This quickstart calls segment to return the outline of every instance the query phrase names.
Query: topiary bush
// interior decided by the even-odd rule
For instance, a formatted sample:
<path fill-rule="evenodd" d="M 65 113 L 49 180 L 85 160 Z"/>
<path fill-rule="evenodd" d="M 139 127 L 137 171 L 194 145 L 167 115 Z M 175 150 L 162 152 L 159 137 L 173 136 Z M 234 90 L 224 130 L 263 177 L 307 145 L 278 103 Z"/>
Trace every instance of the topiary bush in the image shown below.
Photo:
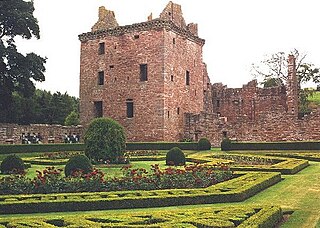
<path fill-rule="evenodd" d="M 85 134 L 84 138 L 85 148 L 85 152 L 86 156 L 94 162 L 101 163 L 107 161 L 111 163 L 115 163 L 119 161 L 119 157 L 123 157 L 126 146 L 126 140 L 124 128 L 116 121 L 110 118 L 95 118 L 90 124 Z"/>
<path fill-rule="evenodd" d="M 231 140 L 228 138 L 224 138 L 221 143 L 221 150 L 224 151 L 229 151 L 231 148 Z"/>
<path fill-rule="evenodd" d="M 65 167 L 65 176 L 69 176 L 75 171 L 81 171 L 84 173 L 88 173 L 92 171 L 93 169 L 93 167 L 90 161 L 87 156 L 83 155 L 76 155 L 68 160 Z"/>
<path fill-rule="evenodd" d="M 209 150 L 211 149 L 211 145 L 210 141 L 206 138 L 201 138 L 198 142 L 198 150 Z"/>
<path fill-rule="evenodd" d="M 25 166 L 23 160 L 19 157 L 17 155 L 13 154 L 6 157 L 2 162 L 0 167 L 1 171 L 1 173 L 7 174 L 10 173 L 19 173 L 25 170 Z"/>
<path fill-rule="evenodd" d="M 166 156 L 166 165 L 173 165 L 178 166 L 185 165 L 186 161 L 185 156 L 181 149 L 177 147 L 173 147 L 173 148 L 169 150 Z"/>

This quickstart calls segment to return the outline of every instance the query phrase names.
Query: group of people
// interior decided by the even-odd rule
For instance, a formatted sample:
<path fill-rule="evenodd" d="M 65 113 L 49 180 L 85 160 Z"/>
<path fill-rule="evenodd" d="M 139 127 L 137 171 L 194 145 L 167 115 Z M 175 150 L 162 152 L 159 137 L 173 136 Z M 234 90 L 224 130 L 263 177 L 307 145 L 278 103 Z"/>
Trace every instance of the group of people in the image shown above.
<path fill-rule="evenodd" d="M 40 133 L 36 134 L 34 133 L 32 134 L 28 132 L 26 136 L 25 133 L 22 133 L 21 140 L 22 140 L 22 144 L 41 144 L 43 139 L 43 138 Z"/>
<path fill-rule="evenodd" d="M 64 140 L 65 143 L 78 143 L 80 140 L 80 136 L 77 132 L 77 134 L 73 133 L 74 134 L 68 133 L 70 134 L 65 133 Z"/>

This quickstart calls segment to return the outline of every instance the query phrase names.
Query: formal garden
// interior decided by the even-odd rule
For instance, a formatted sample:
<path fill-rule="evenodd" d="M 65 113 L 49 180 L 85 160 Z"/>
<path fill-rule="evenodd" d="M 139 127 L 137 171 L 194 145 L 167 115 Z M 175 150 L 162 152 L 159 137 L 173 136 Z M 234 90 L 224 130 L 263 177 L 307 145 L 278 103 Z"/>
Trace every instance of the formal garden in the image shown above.
<path fill-rule="evenodd" d="M 252 150 L 230 150 L 231 147 L 237 147 L 236 143 L 224 142 L 221 148 L 211 148 L 210 142 L 204 138 L 197 142 L 165 143 L 126 143 L 123 128 L 116 122 L 110 119 L 101 118 L 93 121 L 87 130 L 84 144 L 0 145 L 1 172 L 0 177 L 0 227 L 276 227 L 320 227 L 319 217 L 320 205 L 320 162 L 319 150 L 257 150 L 254 145 Z M 317 147 L 319 143 L 313 142 L 313 146 Z M 269 147 L 276 146 L 270 143 Z"/>

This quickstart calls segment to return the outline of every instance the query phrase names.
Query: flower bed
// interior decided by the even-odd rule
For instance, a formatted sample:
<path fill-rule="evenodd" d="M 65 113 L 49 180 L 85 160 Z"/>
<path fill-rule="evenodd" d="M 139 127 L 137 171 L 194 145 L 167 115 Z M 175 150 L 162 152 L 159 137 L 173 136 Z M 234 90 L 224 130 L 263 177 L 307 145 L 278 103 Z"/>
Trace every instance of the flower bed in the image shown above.
<path fill-rule="evenodd" d="M 217 166 L 199 165 L 201 164 L 188 165 L 183 168 L 177 168 L 169 167 L 163 170 L 160 169 L 159 165 L 152 165 L 150 174 L 145 168 L 138 168 L 134 169 L 129 165 L 123 167 L 123 177 L 105 178 L 102 171 L 95 169 L 91 173 L 85 174 L 79 171 L 68 177 L 62 175 L 62 170 L 49 167 L 42 171 L 37 171 L 37 175 L 34 179 L 29 178 L 24 175 L 14 175 L 6 176 L 0 179 L 0 194 L 22 194 L 45 193 L 78 192 L 114 191 L 131 190 L 143 190 L 189 188 L 203 188 L 231 179 L 233 176 L 228 166 L 224 165 Z"/>
<path fill-rule="evenodd" d="M 98 210 L 128 208 L 137 208 L 156 207 L 180 205 L 203 204 L 233 202 L 237 202 L 242 201 L 254 195 L 264 189 L 280 181 L 281 177 L 280 173 L 272 172 L 251 172 L 249 173 L 238 173 L 236 178 L 216 184 L 206 188 L 186 189 L 150 190 L 116 191 L 106 192 L 96 192 L 92 193 L 88 192 L 78 193 L 42 194 L 16 195 L 0 195 L 0 214 L 28 213 L 41 212 L 67 211 Z"/>

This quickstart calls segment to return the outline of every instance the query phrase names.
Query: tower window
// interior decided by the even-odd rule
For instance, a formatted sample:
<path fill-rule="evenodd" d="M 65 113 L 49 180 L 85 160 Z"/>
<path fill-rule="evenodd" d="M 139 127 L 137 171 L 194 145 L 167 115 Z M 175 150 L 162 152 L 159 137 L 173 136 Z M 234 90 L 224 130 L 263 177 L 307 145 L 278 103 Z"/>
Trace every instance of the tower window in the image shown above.
<path fill-rule="evenodd" d="M 94 109 L 95 107 L 94 114 L 95 118 L 102 117 L 103 115 L 103 105 L 102 101 L 95 101 L 94 104 Z"/>
<path fill-rule="evenodd" d="M 99 47 L 98 54 L 100 55 L 105 54 L 105 43 L 103 42 L 101 43 L 99 43 Z"/>
<path fill-rule="evenodd" d="M 170 111 L 167 111 L 167 117 L 170 118 Z"/>
<path fill-rule="evenodd" d="M 177 43 L 176 42 L 175 38 L 173 38 L 173 44 Z"/>
<path fill-rule="evenodd" d="M 139 39 L 139 35 L 134 35 L 134 39 Z"/>
<path fill-rule="evenodd" d="M 172 74 L 171 76 L 171 80 L 173 83 L 174 79 L 174 76 Z"/>
<path fill-rule="evenodd" d="M 220 107 L 220 100 L 216 100 L 216 107 Z"/>
<path fill-rule="evenodd" d="M 114 68 L 114 65 L 109 65 L 109 68 L 112 69 Z"/>
<path fill-rule="evenodd" d="M 177 109 L 177 113 L 179 116 L 180 112 L 180 107 L 178 107 Z"/>
<path fill-rule="evenodd" d="M 146 81 L 148 80 L 147 73 L 147 64 L 140 64 L 140 81 Z"/>
<path fill-rule="evenodd" d="M 128 99 L 126 100 L 127 112 L 127 118 L 132 118 L 134 116 L 133 107 L 133 101 L 132 99 Z"/>
<path fill-rule="evenodd" d="M 99 73 L 98 71 L 98 85 L 104 85 L 104 71 L 100 71 Z"/>
<path fill-rule="evenodd" d="M 190 85 L 190 72 L 188 71 L 186 71 L 186 85 Z"/>

